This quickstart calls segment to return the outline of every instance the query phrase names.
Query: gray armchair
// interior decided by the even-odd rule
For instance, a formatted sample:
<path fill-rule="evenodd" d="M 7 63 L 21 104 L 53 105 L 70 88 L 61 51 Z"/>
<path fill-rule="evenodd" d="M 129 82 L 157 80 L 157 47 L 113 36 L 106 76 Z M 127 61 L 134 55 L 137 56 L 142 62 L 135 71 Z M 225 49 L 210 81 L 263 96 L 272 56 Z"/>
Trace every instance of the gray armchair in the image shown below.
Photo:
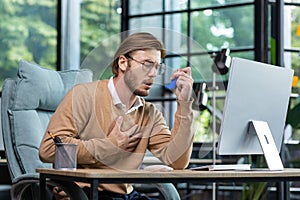
<path fill-rule="evenodd" d="M 12 199 L 38 199 L 38 181 L 39 175 L 35 172 L 35 168 L 52 167 L 51 163 L 44 163 L 40 161 L 38 153 L 40 143 L 51 116 L 67 92 L 74 84 L 92 81 L 92 72 L 86 69 L 80 70 L 56 71 L 44 68 L 36 64 L 20 61 L 19 65 L 18 76 L 16 80 L 10 79 L 6 79 L 2 90 L 1 114 L 3 138 L 8 165 L 12 182 L 11 195 Z M 74 183 L 55 182 L 47 181 L 49 189 L 47 193 L 48 199 L 52 198 L 52 191 L 53 186 L 58 186 L 71 196 L 71 199 L 78 199 L 83 200 L 87 198 L 83 190 Z M 175 186 L 171 184 L 155 184 L 155 186 L 164 199 L 180 199 Z"/>
<path fill-rule="evenodd" d="M 3 138 L 6 156 L 12 182 L 11 199 L 38 199 L 38 180 L 39 176 L 35 171 L 36 168 L 47 167 L 53 167 L 48 163 L 42 163 L 39 158 L 38 154 L 40 142 L 52 114 L 68 90 L 76 83 L 92 81 L 92 73 L 88 70 L 74 71 L 76 70 L 58 72 L 41 67 L 35 64 L 24 61 L 20 61 L 19 66 L 18 77 L 16 80 L 6 79 L 2 90 L 1 113 Z M 87 199 L 83 191 L 75 183 L 71 186 L 68 184 L 49 182 L 49 186 L 57 185 L 67 191 L 71 194 L 75 194 L 76 199 Z M 51 187 L 49 187 L 49 199 L 52 194 Z"/>

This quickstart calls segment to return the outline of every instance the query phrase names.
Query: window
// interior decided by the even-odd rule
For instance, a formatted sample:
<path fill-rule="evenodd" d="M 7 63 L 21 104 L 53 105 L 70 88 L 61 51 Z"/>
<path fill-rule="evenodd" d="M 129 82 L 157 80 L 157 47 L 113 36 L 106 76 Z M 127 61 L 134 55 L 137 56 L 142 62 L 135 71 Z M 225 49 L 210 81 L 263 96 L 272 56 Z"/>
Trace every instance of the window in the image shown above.
<path fill-rule="evenodd" d="M 23 59 L 31 62 L 35 62 L 43 66 L 53 69 L 68 69 L 74 66 L 65 66 L 64 58 L 74 57 L 69 59 L 78 60 L 78 64 L 84 62 L 94 49 L 96 49 L 102 42 L 105 46 L 109 37 L 120 32 L 120 24 L 121 19 L 120 10 L 121 4 L 119 0 L 112 1 L 108 0 L 97 1 L 91 0 L 73 1 L 75 0 L 61 1 L 52 1 L 48 0 L 40 1 L 17 1 L 3 0 L 1 4 L 0 25 L 0 48 L 1 52 L 0 57 L 0 88 L 2 88 L 3 82 L 7 77 L 16 77 L 19 59 Z M 73 55 L 73 51 L 63 52 L 66 48 L 68 44 L 71 45 L 78 44 L 79 51 L 78 55 Z M 97 55 L 106 60 L 111 53 L 104 51 Z M 67 25 L 71 26 L 81 28 L 75 31 Z M 67 11 L 72 13 L 69 18 Z M 78 7 L 73 7 L 76 1 Z M 120 37 L 115 39 L 120 43 Z M 79 19 L 75 24 L 71 23 Z M 72 36 L 79 34 L 77 38 Z M 79 66 L 74 67 L 79 69 Z"/>
<path fill-rule="evenodd" d="M 300 13 L 300 1 L 288 1 L 286 0 L 284 4 L 284 15 L 283 26 L 285 30 L 283 38 L 284 42 L 284 56 L 283 54 L 284 66 L 294 69 L 294 75 L 299 78 L 300 74 L 300 53 L 299 55 L 300 49 L 300 23 L 299 19 Z M 299 93 L 300 91 L 300 83 L 298 82 L 292 89 L 293 96 L 292 96 L 290 104 L 290 108 L 289 112 L 294 114 L 288 116 L 288 122 L 291 122 L 293 129 L 291 138 L 287 138 L 289 139 L 300 140 L 300 135 L 299 122 L 300 116 L 296 113 L 299 113 L 297 109 L 300 105 Z"/>
<path fill-rule="evenodd" d="M 206 0 L 201 1 L 195 0 L 183 0 L 179 1 L 163 0 L 146 1 L 130 0 L 126 0 L 123 15 L 123 31 L 128 30 L 132 32 L 143 30 L 150 30 L 160 39 L 164 42 L 169 51 L 165 62 L 170 66 L 170 71 L 176 68 L 190 65 L 193 70 L 193 77 L 196 82 L 206 82 L 211 85 L 212 77 L 211 65 L 212 61 L 211 55 L 223 48 L 228 48 L 232 51 L 229 55 L 266 62 L 284 67 L 290 67 L 294 69 L 296 77 L 300 75 L 300 52 L 300 24 L 299 20 L 300 10 L 300 0 L 294 0 L 277 1 L 243 0 L 220 0 L 216 1 Z M 163 87 L 157 87 L 148 100 L 153 100 L 159 96 L 163 102 L 169 100 L 170 94 L 165 91 Z M 299 82 L 293 89 L 293 97 L 291 101 L 291 109 L 300 106 L 299 90 L 300 86 Z M 300 139 L 300 125 L 293 130 L 293 138 Z M 164 85 L 171 71 L 165 77 L 158 79 L 160 85 Z M 217 107 L 222 111 L 223 103 L 222 98 L 217 100 Z M 227 75 L 217 77 L 217 82 L 222 82 L 227 80 Z M 218 92 L 218 96 L 224 96 L 224 93 Z M 164 111 L 172 110 L 164 106 Z M 148 29 L 152 26 L 152 30 Z"/>
<path fill-rule="evenodd" d="M 8 77 L 15 77 L 17 73 L 18 63 L 20 59 L 24 59 L 28 61 L 35 62 L 47 67 L 55 69 L 57 58 L 57 1 L 52 1 L 48 0 L 42 1 L 16 1 L 4 0 L 1 2 L 0 32 L 0 61 L 1 59 L 0 66 L 0 88 L 2 88 L 4 79 Z"/>
<path fill-rule="evenodd" d="M 107 0 L 98 1 L 90 0 L 84 0 L 81 2 L 80 33 L 80 60 L 81 68 L 87 68 L 93 71 L 94 79 L 100 79 L 109 78 L 112 74 L 110 65 L 113 59 L 114 54 L 121 41 L 120 33 L 121 27 L 121 0 L 113 0 L 115 1 Z"/>
<path fill-rule="evenodd" d="M 214 1 L 208 0 L 199 1 L 193 0 L 183 0 L 179 1 L 165 0 L 154 0 L 150 1 L 144 0 L 127 0 L 124 7 L 125 9 L 122 14 L 125 19 L 122 23 L 123 31 L 128 31 L 131 33 L 139 31 L 148 31 L 152 33 L 159 39 L 163 41 L 168 51 L 165 61 L 169 69 L 165 75 L 156 79 L 157 87 L 153 88 L 148 100 L 153 101 L 162 108 L 163 113 L 168 120 L 170 126 L 172 126 L 174 113 L 176 104 L 174 102 L 175 96 L 162 86 L 168 82 L 171 73 L 175 69 L 184 67 L 188 65 L 192 67 L 192 74 L 196 83 L 206 82 L 211 89 L 213 78 L 213 72 L 212 68 L 213 60 L 213 54 L 218 52 L 225 47 L 231 49 L 231 56 L 236 56 L 250 59 L 254 59 L 255 53 L 254 47 L 255 43 L 254 30 L 255 2 L 250 0 L 231 1 L 227 0 Z M 228 78 L 228 74 L 224 75 L 216 75 L 216 81 L 221 87 L 217 94 L 218 97 L 217 104 L 218 109 L 222 110 L 224 102 L 225 93 L 224 86 Z M 211 137 L 204 140 L 211 141 Z M 209 95 L 211 98 L 211 91 Z"/>

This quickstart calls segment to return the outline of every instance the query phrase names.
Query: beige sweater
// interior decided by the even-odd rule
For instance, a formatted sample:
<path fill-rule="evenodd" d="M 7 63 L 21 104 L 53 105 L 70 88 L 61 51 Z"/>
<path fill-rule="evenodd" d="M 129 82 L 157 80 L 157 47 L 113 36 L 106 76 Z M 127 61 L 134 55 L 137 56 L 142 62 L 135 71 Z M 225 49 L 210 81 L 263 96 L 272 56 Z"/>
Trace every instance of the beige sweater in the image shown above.
<path fill-rule="evenodd" d="M 177 101 L 177 108 L 174 125 L 171 131 L 169 129 L 160 111 L 152 104 L 142 99 L 143 106 L 127 114 L 113 104 L 109 89 L 107 79 L 90 83 L 76 85 L 67 94 L 53 115 L 40 145 L 40 159 L 44 162 L 54 163 L 55 146 L 53 141 L 48 134 L 49 131 L 60 137 L 63 143 L 75 143 L 78 145 L 77 154 L 77 168 L 111 168 L 119 170 L 134 169 L 139 168 L 147 148 L 164 163 L 176 169 L 184 169 L 188 164 L 192 148 L 193 135 L 192 126 L 193 116 L 191 106 L 192 102 L 187 102 Z M 137 146 L 134 152 L 127 152 L 117 147 L 115 138 L 109 135 L 109 134 L 115 123 L 116 118 L 121 115 L 123 116 L 122 130 L 126 130 L 134 124 L 138 124 L 138 131 L 143 133 L 143 137 Z M 132 190 L 132 186 L 128 184 L 99 184 L 99 190 L 107 190 L 120 193 L 130 193 Z"/>

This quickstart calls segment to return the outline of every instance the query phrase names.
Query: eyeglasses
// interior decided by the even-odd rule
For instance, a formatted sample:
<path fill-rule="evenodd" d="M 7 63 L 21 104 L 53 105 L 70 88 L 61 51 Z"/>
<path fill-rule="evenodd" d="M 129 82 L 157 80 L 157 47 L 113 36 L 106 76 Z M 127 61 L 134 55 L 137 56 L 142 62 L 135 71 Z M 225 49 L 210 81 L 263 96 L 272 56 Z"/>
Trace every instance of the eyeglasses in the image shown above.
<path fill-rule="evenodd" d="M 138 63 L 142 65 L 143 70 L 147 72 L 147 73 L 151 71 L 153 68 L 154 66 L 156 70 L 158 75 L 162 75 L 165 72 L 166 66 L 164 63 L 160 63 L 160 64 L 152 62 L 147 61 L 141 62 L 143 61 L 139 61 L 127 55 L 126 57 L 129 59 L 133 60 Z"/>

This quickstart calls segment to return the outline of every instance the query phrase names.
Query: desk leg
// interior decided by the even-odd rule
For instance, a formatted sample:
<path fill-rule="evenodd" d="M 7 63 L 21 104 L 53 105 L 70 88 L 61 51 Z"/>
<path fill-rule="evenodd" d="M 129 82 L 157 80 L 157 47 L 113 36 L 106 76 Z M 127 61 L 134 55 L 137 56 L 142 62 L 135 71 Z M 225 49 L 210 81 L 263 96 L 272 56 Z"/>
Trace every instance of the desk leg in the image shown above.
<path fill-rule="evenodd" d="M 290 200 L 290 186 L 288 181 L 284 181 L 283 184 L 284 190 L 285 200 Z"/>
<path fill-rule="evenodd" d="M 46 199 L 46 176 L 45 178 L 43 174 L 38 175 L 40 176 L 39 179 L 39 196 L 40 198 L 38 199 Z"/>
<path fill-rule="evenodd" d="M 91 182 L 91 187 L 90 196 L 90 200 L 98 200 L 98 187 L 99 181 L 95 179 L 94 178 Z"/>
<path fill-rule="evenodd" d="M 290 191 L 289 182 L 287 181 L 283 181 L 285 182 L 279 182 L 275 183 L 277 184 L 277 199 L 280 200 L 290 200 Z"/>

